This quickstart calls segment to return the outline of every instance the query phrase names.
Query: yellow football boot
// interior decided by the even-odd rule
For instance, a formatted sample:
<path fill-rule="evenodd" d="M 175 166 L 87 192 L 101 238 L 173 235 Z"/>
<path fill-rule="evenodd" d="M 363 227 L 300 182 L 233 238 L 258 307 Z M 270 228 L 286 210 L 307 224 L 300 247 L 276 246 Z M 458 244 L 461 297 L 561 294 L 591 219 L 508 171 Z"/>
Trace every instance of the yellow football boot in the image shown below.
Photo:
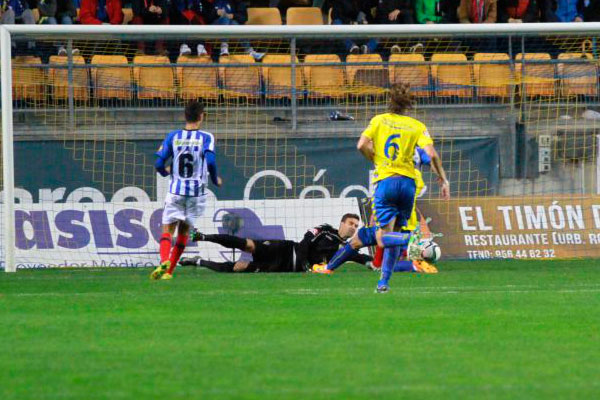
<path fill-rule="evenodd" d="M 150 278 L 152 280 L 159 280 L 163 276 L 170 266 L 170 262 L 171 261 L 167 260 L 162 263 L 151 273 Z"/>
<path fill-rule="evenodd" d="M 321 274 L 332 274 L 335 272 L 332 270 L 327 269 L 327 265 L 326 263 L 322 263 L 320 264 L 315 264 L 312 266 L 311 271 L 312 273 Z"/>

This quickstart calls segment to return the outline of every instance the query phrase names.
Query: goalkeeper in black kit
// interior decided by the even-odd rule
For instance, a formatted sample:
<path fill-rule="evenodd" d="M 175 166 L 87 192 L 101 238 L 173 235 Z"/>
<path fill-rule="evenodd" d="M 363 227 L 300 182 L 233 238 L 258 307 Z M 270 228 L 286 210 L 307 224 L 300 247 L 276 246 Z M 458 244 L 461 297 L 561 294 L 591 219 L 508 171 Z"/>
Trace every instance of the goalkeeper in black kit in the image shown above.
<path fill-rule="evenodd" d="M 221 234 L 204 234 L 193 230 L 189 238 L 194 241 L 206 241 L 216 243 L 228 248 L 241 250 L 249 253 L 253 256 L 253 261 L 221 262 L 216 262 L 205 260 L 200 257 L 185 257 L 180 260 L 182 267 L 191 265 L 205 267 L 218 272 L 307 272 L 312 265 L 327 262 L 331 259 L 340 247 L 344 246 L 347 240 L 353 236 L 358 228 L 360 219 L 356 214 L 347 213 L 343 216 L 338 229 L 326 224 L 321 225 L 307 231 L 302 241 L 298 242 L 286 240 L 256 240 Z M 356 254 L 350 261 L 366 264 L 373 260 L 370 256 L 362 254 Z"/>

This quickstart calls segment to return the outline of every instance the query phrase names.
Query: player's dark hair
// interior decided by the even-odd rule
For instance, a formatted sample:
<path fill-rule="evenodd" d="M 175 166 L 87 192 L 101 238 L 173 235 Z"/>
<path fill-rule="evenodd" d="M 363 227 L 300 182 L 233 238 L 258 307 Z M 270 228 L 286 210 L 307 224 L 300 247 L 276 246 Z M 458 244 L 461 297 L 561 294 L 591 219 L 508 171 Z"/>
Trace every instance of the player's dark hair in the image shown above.
<path fill-rule="evenodd" d="M 395 84 L 390 88 L 389 109 L 392 113 L 401 114 L 405 113 L 408 109 L 412 108 L 413 100 L 410 85 L 406 83 L 398 83 L 400 84 Z"/>
<path fill-rule="evenodd" d="M 345 222 L 347 219 L 351 218 L 356 219 L 360 221 L 360 217 L 356 214 L 352 213 L 348 213 L 344 214 L 341 220 L 341 222 Z"/>
<path fill-rule="evenodd" d="M 185 107 L 185 116 L 186 122 L 191 123 L 198 122 L 201 118 L 201 117 L 204 112 L 204 104 L 201 103 L 195 100 L 192 100 L 187 103 Z"/>

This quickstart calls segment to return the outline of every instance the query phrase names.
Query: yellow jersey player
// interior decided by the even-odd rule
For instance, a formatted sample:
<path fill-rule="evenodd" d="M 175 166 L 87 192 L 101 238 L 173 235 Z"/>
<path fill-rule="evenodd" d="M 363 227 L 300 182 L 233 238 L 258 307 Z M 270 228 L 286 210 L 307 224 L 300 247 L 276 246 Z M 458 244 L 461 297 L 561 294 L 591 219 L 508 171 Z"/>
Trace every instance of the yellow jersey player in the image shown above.
<path fill-rule="evenodd" d="M 338 250 L 328 263 L 314 264 L 311 270 L 313 273 L 324 274 L 330 274 L 347 261 L 357 256 L 359 249 L 369 246 L 373 246 L 377 244 L 376 235 L 377 230 L 375 226 L 366 226 L 360 228 L 349 242 L 343 247 Z M 426 185 L 422 178 L 421 165 L 431 165 L 431 158 L 422 148 L 416 147 L 414 156 L 415 180 L 416 188 L 414 201 L 412 210 L 406 226 L 402 227 L 402 230 L 412 232 L 416 230 L 419 224 L 416 206 L 416 199 L 426 192 Z M 422 259 L 414 258 L 404 261 L 398 260 L 394 267 L 394 272 L 409 272 L 438 273 L 437 269 L 432 265 Z M 380 267 L 383 248 L 378 246 L 372 266 Z"/>
<path fill-rule="evenodd" d="M 417 146 L 421 147 L 431 158 L 432 169 L 438 176 L 442 198 L 449 199 L 449 184 L 439 156 L 425 125 L 419 121 L 403 114 L 412 107 L 412 98 L 409 84 L 401 84 L 391 87 L 389 112 L 375 116 L 358 141 L 357 148 L 375 167 L 374 182 L 376 186 L 373 198 L 373 209 L 377 231 L 377 244 L 384 248 L 384 253 L 381 277 L 377 286 L 377 293 L 387 293 L 394 265 L 404 247 L 408 244 L 411 233 L 406 231 L 400 231 L 400 228 L 406 226 L 414 205 L 416 189 L 416 177 L 413 157 Z"/>

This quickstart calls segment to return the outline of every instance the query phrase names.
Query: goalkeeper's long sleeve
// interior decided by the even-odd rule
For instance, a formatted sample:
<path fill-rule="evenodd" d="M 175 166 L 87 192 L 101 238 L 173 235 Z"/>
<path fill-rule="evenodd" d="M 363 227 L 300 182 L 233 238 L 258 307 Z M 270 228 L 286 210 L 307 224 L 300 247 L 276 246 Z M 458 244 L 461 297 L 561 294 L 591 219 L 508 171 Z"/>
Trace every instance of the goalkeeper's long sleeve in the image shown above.
<path fill-rule="evenodd" d="M 214 185 L 219 186 L 217 177 L 218 178 L 216 161 L 216 157 L 214 152 L 210 151 L 206 151 L 205 155 L 205 159 L 207 163 L 207 168 L 210 175 L 211 180 Z"/>
<path fill-rule="evenodd" d="M 296 271 L 302 271 L 307 270 L 309 266 L 308 255 L 310 245 L 312 240 L 315 236 L 313 232 L 309 230 L 305 235 L 302 241 L 298 243 L 295 247 L 296 259 Z"/>

